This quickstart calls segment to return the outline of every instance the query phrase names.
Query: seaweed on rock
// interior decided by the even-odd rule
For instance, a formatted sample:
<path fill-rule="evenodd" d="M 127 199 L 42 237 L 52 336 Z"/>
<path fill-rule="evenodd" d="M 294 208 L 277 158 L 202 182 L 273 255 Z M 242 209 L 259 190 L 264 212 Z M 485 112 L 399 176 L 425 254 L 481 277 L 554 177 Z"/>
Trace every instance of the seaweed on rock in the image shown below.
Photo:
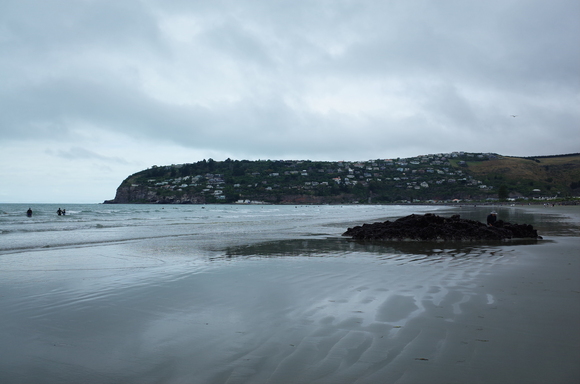
<path fill-rule="evenodd" d="M 343 235 L 362 240 L 420 240 L 459 241 L 482 240 L 503 240 L 517 238 L 528 238 L 541 239 L 537 232 L 530 224 L 513 224 L 499 220 L 492 226 L 473 220 L 461 219 L 459 215 L 454 215 L 449 218 L 442 217 L 429 213 L 422 215 L 414 214 L 397 219 L 393 222 L 389 221 L 366 224 L 348 229 Z"/>

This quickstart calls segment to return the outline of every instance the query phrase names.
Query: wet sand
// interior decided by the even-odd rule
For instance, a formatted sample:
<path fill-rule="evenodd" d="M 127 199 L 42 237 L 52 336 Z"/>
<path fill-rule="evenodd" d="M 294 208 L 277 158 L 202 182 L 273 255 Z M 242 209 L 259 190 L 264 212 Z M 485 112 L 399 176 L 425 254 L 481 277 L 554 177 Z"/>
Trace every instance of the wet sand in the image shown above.
<path fill-rule="evenodd" d="M 335 383 L 577 383 L 580 379 L 580 237 L 570 236 L 548 236 L 542 241 L 490 245 L 408 244 L 389 246 L 356 243 L 343 238 L 318 237 L 235 245 L 193 260 L 187 252 L 187 238 L 182 243 L 139 242 L 59 249 L 4 255 L 0 287 L 2 314 L 0 337 L 0 383 Z"/>

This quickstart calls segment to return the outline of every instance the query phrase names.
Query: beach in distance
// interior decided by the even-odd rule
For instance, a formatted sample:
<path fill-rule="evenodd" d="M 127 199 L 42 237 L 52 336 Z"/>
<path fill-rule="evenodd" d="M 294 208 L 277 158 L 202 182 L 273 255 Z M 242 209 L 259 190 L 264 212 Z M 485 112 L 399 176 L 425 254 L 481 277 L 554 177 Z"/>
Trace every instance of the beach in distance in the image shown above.
<path fill-rule="evenodd" d="M 385 384 L 492 383 L 579 383 L 580 377 L 580 206 L 458 206 L 368 205 L 281 206 L 273 205 L 203 205 L 0 204 L 0 383 L 258 383 Z M 533 225 L 542 239 L 517 239 L 501 242 L 360 242 L 341 236 L 348 227 L 426 213 L 484 221 L 491 210 L 498 211 L 498 220 Z M 59 208 L 66 209 L 65 217 L 56 214 Z M 32 217 L 25 216 L 30 206 Z"/>

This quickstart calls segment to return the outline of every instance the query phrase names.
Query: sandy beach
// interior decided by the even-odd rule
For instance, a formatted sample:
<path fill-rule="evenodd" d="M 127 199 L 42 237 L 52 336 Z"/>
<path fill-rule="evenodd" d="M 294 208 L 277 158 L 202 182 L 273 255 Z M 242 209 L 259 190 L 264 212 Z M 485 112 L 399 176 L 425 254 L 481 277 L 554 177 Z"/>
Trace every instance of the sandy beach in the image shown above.
<path fill-rule="evenodd" d="M 0 338 L 0 383 L 297 383 L 577 383 L 580 379 L 580 246 L 577 211 L 543 211 L 537 208 L 518 208 L 518 214 L 540 215 L 544 240 L 486 244 L 409 243 L 365 244 L 325 233 L 263 241 L 207 243 L 202 246 L 187 237 L 167 241 L 155 239 L 38 250 L 2 255 L 0 302 L 3 309 Z"/>

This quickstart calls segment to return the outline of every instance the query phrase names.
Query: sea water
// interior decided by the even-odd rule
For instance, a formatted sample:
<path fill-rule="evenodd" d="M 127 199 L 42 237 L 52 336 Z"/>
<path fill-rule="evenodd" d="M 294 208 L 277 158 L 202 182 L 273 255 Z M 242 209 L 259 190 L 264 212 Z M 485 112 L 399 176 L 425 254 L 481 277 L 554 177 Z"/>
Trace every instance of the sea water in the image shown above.
<path fill-rule="evenodd" d="M 392 220 L 414 213 L 434 213 L 444 215 L 459 214 L 464 218 L 485 222 L 485 218 L 491 209 L 499 211 L 499 219 L 522 224 L 527 223 L 544 231 L 562 234 L 577 234 L 577 229 L 569 226 L 565 221 L 566 216 L 554 213 L 548 207 L 543 213 L 531 212 L 511 206 L 494 207 L 465 205 L 461 206 L 371 205 L 151 205 L 59 204 L 0 204 L 0 254 L 54 247 L 70 247 L 155 239 L 159 242 L 196 241 L 187 246 L 189 250 L 193 248 L 219 251 L 227 245 L 253 243 L 267 240 L 321 237 L 339 237 L 348 227 L 376 221 Z M 66 208 L 66 215 L 59 216 L 56 210 Z M 27 208 L 32 208 L 33 217 L 26 217 Z"/>
<path fill-rule="evenodd" d="M 114 242 L 123 242 L 155 238 L 161 241 L 187 237 L 195 238 L 199 242 L 217 247 L 221 244 L 241 242 L 252 242 L 272 238 L 285 238 L 318 235 L 336 236 L 345 231 L 348 225 L 359 225 L 367 221 L 401 217 L 416 212 L 418 208 L 409 206 L 302 206 L 244 205 L 141 205 L 65 204 L 61 205 L 47 204 L 22 205 L 18 204 L 0 204 L 0 253 L 54 247 L 76 246 Z M 441 207 L 420 207 L 422 212 L 437 212 Z M 66 216 L 57 216 L 57 209 L 66 209 Z M 33 217 L 26 217 L 27 208 L 32 208 Z"/>

